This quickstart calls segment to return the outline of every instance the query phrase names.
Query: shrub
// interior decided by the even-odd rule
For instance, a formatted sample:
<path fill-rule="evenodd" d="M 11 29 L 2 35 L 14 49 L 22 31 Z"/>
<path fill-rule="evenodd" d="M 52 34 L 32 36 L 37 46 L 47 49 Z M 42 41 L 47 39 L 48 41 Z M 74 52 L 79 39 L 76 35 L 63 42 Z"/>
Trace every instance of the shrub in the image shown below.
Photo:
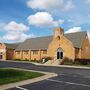
<path fill-rule="evenodd" d="M 75 63 L 82 64 L 80 65 L 85 65 L 90 64 L 90 59 L 75 59 Z"/>
<path fill-rule="evenodd" d="M 17 59 L 19 58 L 13 60 L 19 61 L 22 59 Z"/>
<path fill-rule="evenodd" d="M 39 60 L 33 59 L 35 60 L 30 60 L 30 62 L 42 63 L 41 62 L 43 61 Z"/>
<path fill-rule="evenodd" d="M 72 65 L 74 63 L 73 60 L 66 57 L 65 56 L 61 64 Z"/>
<path fill-rule="evenodd" d="M 48 61 L 48 60 L 52 60 L 52 58 L 50 57 L 42 57 L 41 61 L 42 61 L 43 64 L 43 59 L 45 59 L 44 63 Z"/>

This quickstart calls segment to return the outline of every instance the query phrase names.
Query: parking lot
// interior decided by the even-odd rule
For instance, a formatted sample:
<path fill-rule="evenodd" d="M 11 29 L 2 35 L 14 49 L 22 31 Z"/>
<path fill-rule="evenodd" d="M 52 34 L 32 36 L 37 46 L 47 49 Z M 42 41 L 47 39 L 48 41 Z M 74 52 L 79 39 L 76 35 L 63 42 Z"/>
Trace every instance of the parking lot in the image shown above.
<path fill-rule="evenodd" d="M 25 63 L 11 62 L 0 62 L 0 68 L 7 67 L 14 67 L 27 69 L 32 70 L 40 71 L 53 72 L 58 74 L 58 76 L 56 77 L 50 78 L 45 80 L 30 84 L 21 86 L 17 86 L 13 88 L 7 90 L 51 90 L 49 89 L 54 90 L 90 90 L 90 70 L 88 69 L 81 69 L 62 67 L 52 67 L 46 66 L 48 67 L 44 66 L 37 66 L 29 63 Z"/>

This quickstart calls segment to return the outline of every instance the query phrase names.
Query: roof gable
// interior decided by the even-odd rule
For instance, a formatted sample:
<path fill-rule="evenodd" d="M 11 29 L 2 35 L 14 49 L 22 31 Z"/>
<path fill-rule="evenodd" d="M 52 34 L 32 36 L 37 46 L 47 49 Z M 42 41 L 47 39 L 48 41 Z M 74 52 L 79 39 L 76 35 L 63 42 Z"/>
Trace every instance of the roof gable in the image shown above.
<path fill-rule="evenodd" d="M 47 36 L 43 37 L 31 38 L 26 40 L 15 49 L 18 50 L 29 50 L 27 49 L 31 50 L 35 50 L 44 49 L 48 49 L 48 45 L 49 45 L 53 38 L 53 36 Z M 87 34 L 86 32 L 75 32 L 77 33 L 72 33 L 64 34 L 65 37 L 73 43 L 74 47 L 81 48 L 82 44 L 82 43 L 84 40 Z"/>
<path fill-rule="evenodd" d="M 3 43 L 5 44 L 7 49 L 16 49 L 19 44 L 19 43 L 12 44 L 8 43 Z"/>
<path fill-rule="evenodd" d="M 87 32 L 78 32 L 74 33 L 70 33 L 63 35 L 73 43 L 74 47 L 79 48 L 81 48 L 83 42 L 87 34 Z"/>

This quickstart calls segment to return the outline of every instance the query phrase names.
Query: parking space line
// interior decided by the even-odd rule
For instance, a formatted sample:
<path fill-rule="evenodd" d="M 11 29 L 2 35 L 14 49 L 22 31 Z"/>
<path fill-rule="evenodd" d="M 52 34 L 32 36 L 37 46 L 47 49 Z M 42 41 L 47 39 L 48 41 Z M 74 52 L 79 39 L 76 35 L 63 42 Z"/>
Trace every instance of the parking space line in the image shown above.
<path fill-rule="evenodd" d="M 17 86 L 15 87 L 21 90 L 28 90 L 28 89 L 20 87 L 21 86 Z"/>
<path fill-rule="evenodd" d="M 69 82 L 62 81 L 50 79 L 46 79 L 46 80 L 59 83 L 63 83 L 75 85 L 81 86 L 90 87 L 90 85 L 85 84 L 81 84 L 77 83 Z"/>

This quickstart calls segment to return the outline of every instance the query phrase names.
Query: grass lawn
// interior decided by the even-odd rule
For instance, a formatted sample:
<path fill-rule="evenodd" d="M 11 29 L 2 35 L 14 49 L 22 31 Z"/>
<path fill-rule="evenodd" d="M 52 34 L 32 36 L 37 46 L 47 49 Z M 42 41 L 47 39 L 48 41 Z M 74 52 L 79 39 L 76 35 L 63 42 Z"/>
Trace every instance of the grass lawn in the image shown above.
<path fill-rule="evenodd" d="M 30 79 L 44 75 L 44 74 L 36 72 L 28 71 L 19 70 L 15 69 L 11 69 L 1 68 L 0 71 L 0 85 L 5 84 L 6 84 L 10 83 L 24 80 L 29 79 Z"/>

